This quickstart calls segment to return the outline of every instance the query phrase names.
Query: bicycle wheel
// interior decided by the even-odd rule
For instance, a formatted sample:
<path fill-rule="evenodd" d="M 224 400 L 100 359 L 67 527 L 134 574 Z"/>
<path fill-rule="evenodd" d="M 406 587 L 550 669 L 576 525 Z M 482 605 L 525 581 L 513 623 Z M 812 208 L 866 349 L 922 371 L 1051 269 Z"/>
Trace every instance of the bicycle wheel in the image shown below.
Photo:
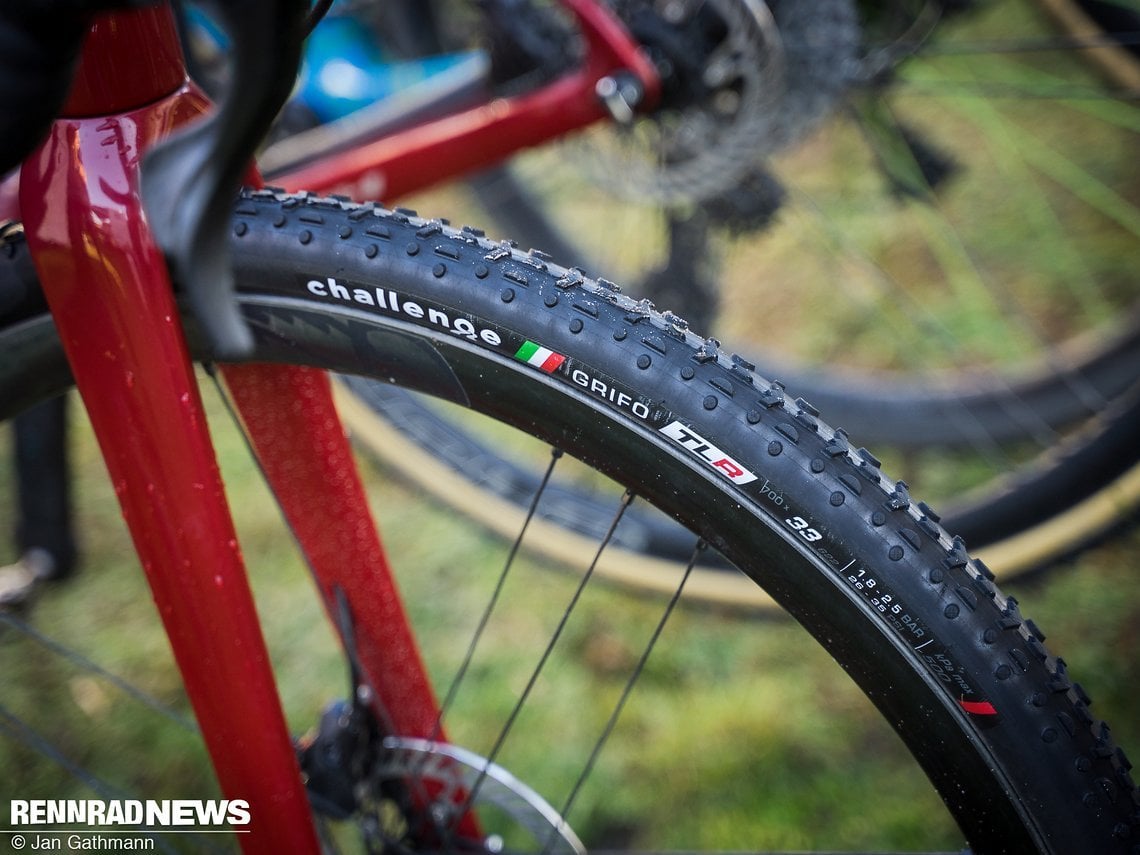
<path fill-rule="evenodd" d="M 900 736 L 947 806 L 966 840 L 979 851 L 1131 851 L 1137 839 L 1137 796 L 1124 755 L 1088 710 L 1088 697 L 1042 643 L 1042 634 L 993 583 L 991 574 L 939 525 L 936 513 L 882 473 L 878 460 L 820 421 L 817 412 L 667 316 L 573 270 L 484 238 L 480 232 L 339 200 L 261 191 L 242 195 L 232 223 L 239 302 L 257 337 L 256 357 L 364 374 L 435 395 L 485 415 L 504 425 L 555 445 L 681 521 L 694 533 L 695 550 L 706 541 L 773 596 L 842 666 Z M 1 401 L 24 380 L 41 385 L 51 366 L 51 341 L 19 350 L 29 361 L 0 368 Z M 567 701 L 582 689 L 552 699 L 568 736 L 581 721 Z M 638 825 L 631 840 L 647 848 L 684 845 Z M 415 747 L 395 740 L 385 762 L 407 773 Z M 27 342 L 39 319 L 4 328 L 0 341 Z M 580 782 L 557 786 L 542 778 L 542 790 L 571 793 L 560 812 L 570 817 Z M 629 769 L 644 778 L 635 732 Z M 540 736 L 539 759 L 548 758 L 549 727 Z M 593 625 L 577 638 L 602 642 Z M 732 738 L 733 752 L 761 759 Z M 508 783 L 515 800 L 534 801 Z M 420 618 L 432 625 L 431 604 Z"/>
<path fill-rule="evenodd" d="M 740 13 L 736 3 L 719 2 L 695 11 L 677 4 L 615 3 L 685 93 L 626 132 L 601 129 L 580 142 L 525 157 L 471 182 L 473 200 L 508 235 L 564 259 L 589 259 L 701 329 L 710 330 L 880 451 L 911 484 L 946 507 L 946 518 L 1006 576 L 1039 568 L 1100 538 L 1138 505 L 1135 448 L 1089 448 L 1091 434 L 1111 432 L 1100 413 L 1131 390 L 1140 371 L 1140 314 L 1128 261 L 1140 237 L 1134 176 L 1137 128 L 1133 78 L 1124 73 L 1102 80 L 1095 63 L 1112 54 L 1115 69 L 1137 67 L 1099 36 L 1070 23 L 1058 36 L 1034 3 L 1008 0 L 939 19 L 937 5 L 886 4 L 872 15 L 847 0 L 818 0 L 814 5 L 770 3 L 784 64 L 780 97 L 750 101 L 759 156 L 751 173 L 731 191 L 668 206 L 645 205 L 661 194 L 646 177 L 631 203 L 613 194 L 636 157 L 672 175 L 676 127 L 707 122 L 708 109 L 690 93 L 716 94 L 684 80 L 704 66 L 673 56 L 685 44 L 696 58 L 715 51 L 706 18 Z M 1064 482 L 1054 468 L 1074 452 L 1113 461 L 1112 470 L 1094 484 L 1082 464 Z M 647 520 L 639 537 L 654 558 L 676 558 L 674 532 Z M 391 431 L 361 412 L 357 433 L 377 449 L 392 447 Z M 526 51 L 500 36 L 508 67 L 533 67 L 535 48 Z M 771 29 L 758 28 L 745 58 L 767 58 L 776 40 Z M 501 455 L 495 467 L 533 481 L 538 474 Z M 599 183 L 583 185 L 580 175 L 610 161 L 618 165 Z M 1066 537 L 1045 541 L 1038 532 L 1064 513 Z M 568 520 L 588 520 L 590 496 L 578 494 Z M 365 397 L 408 410 L 411 404 L 379 389 Z M 440 43 L 421 30 L 410 49 L 427 51 Z M 487 490 L 461 509 L 469 514 L 499 495 Z M 1042 479 L 1054 485 L 1048 508 L 1038 501 Z M 1075 441 L 1065 439 L 1073 425 L 1092 418 Z M 414 434 L 393 465 L 406 465 Z M 586 246 L 574 246 L 568 234 L 591 236 Z M 416 415 L 419 423 L 439 419 L 427 410 Z M 1112 512 L 1086 513 L 1089 502 Z M 546 52 L 564 62 L 565 48 Z"/>
<path fill-rule="evenodd" d="M 1066 25 L 1060 36 L 1048 31 L 1035 6 L 1001 2 L 939 25 L 937 7 L 887 6 L 857 19 L 849 0 L 817 0 L 814 6 L 771 3 L 772 21 L 756 30 L 740 56 L 768 60 L 778 40 L 784 74 L 756 77 L 783 94 L 762 101 L 766 117 L 747 124 L 763 157 L 739 185 L 708 201 L 652 207 L 611 197 L 626 169 L 619 169 L 599 187 L 581 184 L 581 174 L 610 159 L 658 153 L 666 175 L 676 159 L 668 128 L 705 120 L 710 89 L 690 80 L 702 65 L 672 56 L 687 43 L 694 58 L 717 52 L 707 19 L 742 14 L 734 2 L 718 2 L 698 12 L 627 2 L 615 5 L 691 100 L 674 100 L 637 126 L 663 130 L 593 133 L 603 143 L 516 159 L 514 167 L 472 179 L 475 199 L 512 236 L 566 260 L 589 257 L 567 234 L 624 235 L 627 239 L 589 246 L 599 269 L 620 271 L 637 289 L 701 328 L 738 329 L 731 344 L 886 455 L 907 480 L 945 506 L 947 519 L 1007 577 L 1055 562 L 1125 523 L 1140 500 L 1135 450 L 1098 439 L 1118 417 L 1098 415 L 1112 399 L 1129 392 L 1140 369 L 1140 327 L 1129 277 L 1116 274 L 1137 234 L 1130 165 L 1134 146 L 1135 61 L 1063 2 L 1047 5 Z M 569 36 L 549 10 L 526 6 L 494 32 L 499 65 L 544 79 L 572 61 Z M 497 520 L 524 513 L 502 486 L 537 480 L 529 465 L 482 449 L 455 461 L 475 489 L 449 493 L 462 512 Z M 435 452 L 399 426 L 416 405 L 391 390 L 360 392 L 374 406 L 397 406 L 403 416 L 386 424 L 355 408 L 357 435 L 380 453 L 400 445 L 388 463 L 413 473 Z M 478 18 L 457 18 L 451 7 L 432 24 L 405 8 L 402 31 L 415 31 L 398 49 L 423 55 L 450 40 L 445 30 L 478 31 Z M 676 560 L 677 531 L 651 518 L 637 522 L 645 562 L 621 562 L 643 586 L 660 559 Z M 796 292 L 770 299 L 780 311 L 734 312 L 728 328 L 716 317 L 722 290 L 732 307 L 757 306 L 756 263 L 774 270 L 771 282 L 796 269 Z M 1051 206 L 1066 239 L 1042 229 L 1020 230 L 994 252 L 992 236 L 1009 230 L 976 214 L 980 205 L 990 217 Z M 605 526 L 589 493 L 578 491 L 552 521 L 572 534 Z M 1083 124 L 1042 163 L 1039 130 L 1060 104 Z M 1088 128 L 1112 155 L 1095 175 L 1070 156 Z M 1056 295 L 1069 268 L 1088 267 L 1079 298 L 1041 299 L 1043 287 Z M 748 592 L 703 574 L 715 599 L 749 605 Z M 1113 471 L 1093 483 L 1082 464 L 1057 468 L 1057 460 L 1110 459 Z M 428 408 L 416 408 L 415 421 L 435 434 L 460 435 Z M 1136 18 L 1125 9 L 1110 21 L 1113 38 L 1129 46 Z M 955 161 L 963 141 L 996 137 L 1005 143 Z M 1025 246 L 1045 246 L 1051 259 L 1030 270 L 1018 262 Z M 1000 184 L 1012 188 L 1002 210 L 977 201 Z M 509 477 L 491 481 L 464 461 L 474 458 Z M 959 73 L 980 55 L 986 80 L 964 79 Z M 718 177 L 735 176 L 740 158 L 721 154 Z M 883 359 L 885 338 L 896 355 L 923 353 L 923 363 Z M 1096 415 L 1075 440 L 1065 438 L 1071 425 Z M 952 108 L 930 121 L 925 101 Z M 802 303 L 808 313 L 789 325 L 787 310 Z M 1019 344 L 998 355 L 1016 325 Z M 1060 70 L 1075 70 L 1070 86 L 1059 87 Z M 1106 85 L 1091 72 L 1103 65 L 1111 72 Z M 642 198 L 661 195 L 651 186 L 639 186 Z M 1056 307 L 1063 302 L 1068 319 L 1058 325 Z M 840 347 L 844 374 L 832 373 Z M 1065 536 L 1041 538 L 1045 526 Z"/>

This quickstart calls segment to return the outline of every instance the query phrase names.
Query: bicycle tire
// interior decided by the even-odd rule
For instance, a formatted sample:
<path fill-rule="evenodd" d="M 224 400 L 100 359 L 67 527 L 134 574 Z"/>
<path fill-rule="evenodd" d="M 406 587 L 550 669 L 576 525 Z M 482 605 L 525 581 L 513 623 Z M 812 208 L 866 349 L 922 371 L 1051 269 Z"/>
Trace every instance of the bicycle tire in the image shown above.
<path fill-rule="evenodd" d="M 983 374 L 939 389 L 904 377 L 894 379 L 860 375 L 844 377 L 783 361 L 771 352 L 759 361 L 765 371 L 819 404 L 823 410 L 840 415 L 850 431 L 873 443 L 911 449 L 937 445 L 966 446 L 980 442 L 1006 442 L 1026 436 L 1027 428 L 1061 429 L 1095 414 L 1089 397 L 1111 400 L 1128 391 L 1140 369 L 1140 307 L 1120 322 L 1119 329 L 1071 345 L 1055 365 L 1034 365 L 1002 378 Z M 497 200 L 479 204 L 501 228 L 527 246 L 541 247 L 558 258 L 582 258 L 583 249 L 572 245 L 517 176 L 505 167 L 484 173 L 470 180 L 475 199 Z M 1058 382 L 1066 374 L 1069 382 Z"/>
<path fill-rule="evenodd" d="M 814 408 L 753 373 L 751 366 L 607 284 L 487 239 L 478 231 L 339 199 L 256 191 L 242 194 L 231 230 L 239 303 L 256 336 L 256 360 L 296 363 L 373 376 L 459 402 L 578 456 L 679 519 L 761 585 L 837 659 L 908 745 L 976 852 L 1132 852 L 1140 835 L 1139 799 L 1126 756 L 1088 710 L 1089 698 L 1042 642 L 1044 636 L 994 584 L 990 572 L 940 526 L 936 513 L 882 473 L 877 459 L 822 422 Z M 38 366 L 23 365 L 2 373 L 22 375 Z M 543 362 L 526 342 L 549 349 Z"/>
<path fill-rule="evenodd" d="M 1051 451 L 1002 490 L 948 507 L 942 518 L 946 527 L 960 535 L 1007 582 L 1071 557 L 1133 523 L 1140 503 L 1140 451 L 1133 439 L 1140 427 L 1140 393 L 1134 393 L 1102 415 L 1079 440 Z M 452 508 L 506 538 L 517 532 L 540 480 L 536 471 L 517 463 L 434 410 L 423 398 L 405 388 L 360 377 L 341 377 L 337 388 L 342 415 L 357 446 Z M 16 242 L 7 244 L 12 265 L 0 269 L 0 326 L 6 351 L 16 356 L 0 374 L 0 416 L 6 418 L 69 381 L 70 374 L 27 255 Z M 687 560 L 691 547 L 686 529 L 654 509 L 634 508 L 625 515 L 598 567 L 599 574 L 632 590 L 661 595 L 670 593 L 670 568 Z M 567 567 L 588 550 L 610 522 L 611 502 L 587 487 L 568 483 L 546 487 L 551 495 L 532 522 L 539 533 L 529 549 Z M 732 570 L 714 553 L 701 560 L 687 589 L 692 600 L 731 610 L 767 612 L 776 608 L 766 592 Z M 23 373 L 18 366 L 36 364 L 36 371 Z"/>
<path fill-rule="evenodd" d="M 1135 309 L 1118 322 L 1112 336 L 1102 330 L 1053 354 L 1042 364 L 1010 368 L 1008 374 L 966 373 L 947 385 L 908 381 L 905 376 L 836 372 L 829 366 L 813 372 L 768 353 L 762 359 L 749 352 L 761 369 L 847 426 L 850 434 L 879 449 L 897 448 L 909 464 L 929 448 L 970 446 L 990 455 L 996 464 L 986 488 L 960 497 L 957 483 L 938 491 L 925 483 L 923 468 L 906 476 L 921 489 L 935 493 L 977 547 L 993 545 L 993 553 L 1001 557 L 1000 571 L 1009 575 L 1036 570 L 1076 553 L 1086 544 L 1094 543 L 1113 522 L 1104 519 L 1091 531 L 1069 526 L 1064 541 L 1025 537 L 1027 530 L 1046 523 L 1046 514 L 1027 519 L 1025 510 L 1038 505 L 1041 467 L 1020 456 L 1006 458 L 1005 444 L 1032 435 L 1042 444 L 1044 458 L 1057 457 L 1061 433 L 1127 392 L 1140 372 L 1140 318 Z M 587 258 L 582 248 L 573 248 L 543 208 L 532 187 L 503 168 L 472 179 L 476 204 L 508 235 L 566 260 Z M 1069 505 L 1055 510 L 1061 514 L 1087 499 L 1088 477 L 1078 476 L 1067 485 L 1048 491 L 1055 503 L 1069 496 Z M 674 283 L 696 275 L 695 260 L 683 251 L 679 260 L 670 252 L 667 278 Z M 433 44 L 434 34 L 419 32 L 419 51 Z M 1121 505 L 1123 518 L 1135 504 L 1134 495 Z M 1115 453 L 1112 458 L 1119 471 L 1129 469 Z M 940 473 L 956 467 L 939 462 L 935 467 Z M 1054 545 L 1048 552 L 1037 546 L 1045 541 Z M 611 269 L 613 262 L 598 262 L 601 269 Z M 1069 518 L 1094 519 L 1074 512 Z M 357 432 L 367 441 L 368 427 Z M 655 541 L 669 540 L 664 532 Z"/>
<path fill-rule="evenodd" d="M 944 509 L 943 526 L 958 533 L 1005 583 L 1042 571 L 1133 525 L 1140 502 L 1140 453 L 1133 439 L 1140 431 L 1140 402 L 1133 393 L 1094 421 L 1080 437 L 1043 455 L 1038 464 L 1018 472 L 1016 481 L 972 501 L 961 501 Z M 468 433 L 408 390 L 360 378 L 342 378 L 347 391 L 341 398 L 343 416 L 358 447 L 457 511 L 505 537 L 515 531 L 540 480 L 540 473 L 509 459 Z M 607 576 L 642 591 L 661 592 L 666 566 L 685 562 L 691 550 L 683 528 L 663 515 L 634 512 L 615 532 L 615 550 L 598 569 Z M 545 527 L 539 551 L 553 560 L 569 565 L 608 524 L 611 509 L 605 498 L 573 485 L 560 485 L 558 501 L 539 510 L 538 521 Z M 761 590 L 735 574 L 724 574 L 725 564 L 711 556 L 699 565 L 688 592 L 696 599 L 725 608 L 768 610 L 774 604 Z M 459 484 L 443 476 L 449 471 L 466 473 Z"/>

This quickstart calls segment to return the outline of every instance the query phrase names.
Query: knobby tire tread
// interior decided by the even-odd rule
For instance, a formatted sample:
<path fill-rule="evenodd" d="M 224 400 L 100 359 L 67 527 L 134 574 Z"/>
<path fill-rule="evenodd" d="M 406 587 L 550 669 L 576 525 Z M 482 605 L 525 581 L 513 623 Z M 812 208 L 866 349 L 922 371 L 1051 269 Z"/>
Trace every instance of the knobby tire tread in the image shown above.
<path fill-rule="evenodd" d="M 589 462 L 681 520 L 757 581 L 819 640 L 862 687 L 915 754 L 977 852 L 1135 852 L 1140 842 L 1140 801 L 1127 758 L 1089 709 L 1089 697 L 1044 644 L 1044 636 L 994 584 L 991 572 L 939 524 L 939 515 L 882 472 L 875 457 L 823 422 L 816 410 L 667 314 L 625 296 L 609 283 L 557 265 L 542 254 L 487 240 L 481 232 L 341 199 L 263 190 L 245 192 L 234 209 L 232 247 L 242 310 L 255 331 L 258 360 L 294 362 L 384 379 L 444 397 L 512 424 Z M 0 391 L 22 370 L 8 358 L 0 369 Z M 554 355 L 533 365 L 534 349 L 526 341 Z"/>

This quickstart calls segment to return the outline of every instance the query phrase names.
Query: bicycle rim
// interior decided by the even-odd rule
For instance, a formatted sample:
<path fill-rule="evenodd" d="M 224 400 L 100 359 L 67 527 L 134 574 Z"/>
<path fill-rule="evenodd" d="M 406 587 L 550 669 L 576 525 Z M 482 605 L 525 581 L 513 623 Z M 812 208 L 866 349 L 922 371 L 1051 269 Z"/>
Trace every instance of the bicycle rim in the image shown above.
<path fill-rule="evenodd" d="M 1075 846 L 1131 847 L 1134 790 L 1124 757 L 1087 713 L 1087 699 L 1041 642 L 1042 635 L 994 585 L 986 569 L 942 530 L 933 511 L 883 475 L 874 457 L 822 423 L 808 403 L 792 400 L 748 368 L 647 307 L 542 259 L 486 240 L 476 232 L 328 200 L 254 193 L 239 203 L 234 229 L 241 303 L 258 336 L 258 357 L 361 372 L 435 393 L 515 425 L 584 459 L 678 517 L 769 589 L 837 658 L 900 733 L 977 849 L 1071 851 Z M 577 381 L 575 371 L 606 381 L 607 394 Z M 579 640 L 597 636 L 596 623 Z"/>

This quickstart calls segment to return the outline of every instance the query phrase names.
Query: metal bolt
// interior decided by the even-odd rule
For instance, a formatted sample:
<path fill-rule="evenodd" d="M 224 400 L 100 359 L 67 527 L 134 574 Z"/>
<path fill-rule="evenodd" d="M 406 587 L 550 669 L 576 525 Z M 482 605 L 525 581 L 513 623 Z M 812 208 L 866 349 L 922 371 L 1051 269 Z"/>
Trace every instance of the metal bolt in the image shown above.
<path fill-rule="evenodd" d="M 596 93 L 611 116 L 620 124 L 627 125 L 632 124 L 634 117 L 634 111 L 642 99 L 642 89 L 636 78 L 627 73 L 620 72 L 599 79 L 595 88 Z"/>

